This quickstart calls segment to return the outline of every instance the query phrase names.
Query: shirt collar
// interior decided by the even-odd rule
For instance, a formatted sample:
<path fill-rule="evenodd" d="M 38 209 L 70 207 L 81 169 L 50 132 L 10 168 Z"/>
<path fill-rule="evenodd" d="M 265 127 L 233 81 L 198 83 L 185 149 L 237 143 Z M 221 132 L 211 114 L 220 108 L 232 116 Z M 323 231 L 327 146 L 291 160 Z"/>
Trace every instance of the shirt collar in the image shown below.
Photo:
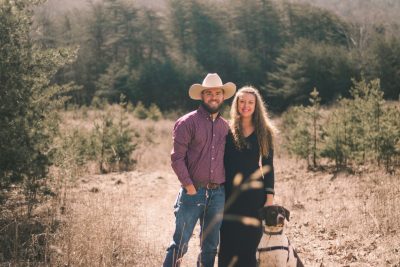
<path fill-rule="evenodd" d="M 212 119 L 212 117 L 210 113 L 201 105 L 200 105 L 197 111 L 203 116 L 208 119 Z M 215 119 L 215 120 L 219 118 L 221 115 L 221 114 L 219 111 Z"/>

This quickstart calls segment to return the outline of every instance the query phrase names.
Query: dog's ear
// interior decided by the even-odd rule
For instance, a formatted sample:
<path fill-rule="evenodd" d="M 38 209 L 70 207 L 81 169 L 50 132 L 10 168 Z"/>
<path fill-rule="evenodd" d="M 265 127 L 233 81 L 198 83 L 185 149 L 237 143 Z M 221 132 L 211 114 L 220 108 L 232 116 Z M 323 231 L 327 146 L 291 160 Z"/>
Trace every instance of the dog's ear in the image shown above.
<path fill-rule="evenodd" d="M 267 207 L 262 207 L 264 208 L 259 209 L 259 211 L 258 211 L 260 219 L 265 220 L 266 218 L 267 211 Z"/>
<path fill-rule="evenodd" d="M 288 209 L 284 208 L 285 213 L 285 217 L 287 221 L 289 221 L 290 215 L 290 211 Z"/>

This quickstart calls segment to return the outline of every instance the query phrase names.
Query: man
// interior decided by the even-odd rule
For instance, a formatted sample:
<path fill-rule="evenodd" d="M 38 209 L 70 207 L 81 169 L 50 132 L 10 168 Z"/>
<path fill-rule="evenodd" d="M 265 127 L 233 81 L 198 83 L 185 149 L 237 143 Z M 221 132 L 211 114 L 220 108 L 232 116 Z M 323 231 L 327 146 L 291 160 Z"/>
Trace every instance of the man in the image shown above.
<path fill-rule="evenodd" d="M 164 267 L 179 266 L 183 256 L 187 251 L 189 241 L 196 223 L 200 219 L 201 237 L 201 250 L 197 262 L 198 266 L 213 267 L 219 241 L 219 231 L 223 214 L 225 195 L 224 187 L 225 175 L 223 163 L 225 139 L 229 129 L 227 122 L 221 117 L 219 112 L 224 100 L 234 96 L 236 89 L 235 83 L 230 83 L 223 84 L 218 74 L 213 73 L 206 76 L 202 84 L 193 84 L 189 90 L 189 96 L 193 99 L 202 101 L 198 109 L 183 116 L 176 121 L 173 132 L 173 149 L 171 155 L 172 167 L 182 185 L 175 204 L 175 230 L 171 244 L 167 250 L 167 254 L 163 265 Z"/>

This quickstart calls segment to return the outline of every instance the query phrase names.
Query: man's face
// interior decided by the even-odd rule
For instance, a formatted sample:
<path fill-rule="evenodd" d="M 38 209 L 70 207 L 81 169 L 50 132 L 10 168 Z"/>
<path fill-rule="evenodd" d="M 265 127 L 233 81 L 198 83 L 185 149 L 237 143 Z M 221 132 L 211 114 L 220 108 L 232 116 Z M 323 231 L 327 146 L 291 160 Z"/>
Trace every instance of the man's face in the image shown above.
<path fill-rule="evenodd" d="M 224 93 L 223 89 L 219 88 L 214 88 L 210 89 L 207 89 L 202 91 L 202 97 L 203 105 L 207 110 L 209 112 L 212 114 L 217 113 L 223 103 L 224 99 Z"/>

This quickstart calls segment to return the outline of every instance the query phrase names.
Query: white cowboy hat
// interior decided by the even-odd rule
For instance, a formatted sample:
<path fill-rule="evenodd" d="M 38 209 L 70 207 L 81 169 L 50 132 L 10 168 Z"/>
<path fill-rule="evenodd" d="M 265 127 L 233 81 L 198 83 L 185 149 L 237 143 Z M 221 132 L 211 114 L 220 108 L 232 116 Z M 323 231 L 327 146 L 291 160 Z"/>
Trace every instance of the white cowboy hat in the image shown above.
<path fill-rule="evenodd" d="M 235 94 L 236 90 L 236 86 L 234 83 L 230 82 L 223 84 L 221 79 L 218 74 L 214 73 L 208 73 L 204 80 L 202 84 L 194 84 L 190 87 L 189 91 L 189 95 L 191 99 L 197 100 L 201 100 L 201 94 L 203 90 L 215 88 L 220 88 L 224 90 L 224 99 L 227 99 L 231 97 Z"/>

